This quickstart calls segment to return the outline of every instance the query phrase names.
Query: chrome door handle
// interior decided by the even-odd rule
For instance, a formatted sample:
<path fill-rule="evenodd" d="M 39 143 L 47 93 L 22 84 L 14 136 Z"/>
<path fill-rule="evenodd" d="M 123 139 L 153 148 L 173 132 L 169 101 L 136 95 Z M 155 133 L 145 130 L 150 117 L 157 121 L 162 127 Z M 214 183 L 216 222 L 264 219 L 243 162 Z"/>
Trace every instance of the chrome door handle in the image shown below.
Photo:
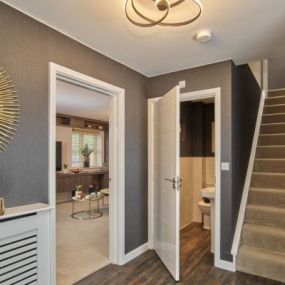
<path fill-rule="evenodd" d="M 169 178 L 165 178 L 165 182 L 166 181 L 172 182 L 175 181 L 175 178 L 171 179 Z"/>
<path fill-rule="evenodd" d="M 165 178 L 165 181 L 171 182 L 173 184 L 172 187 L 174 189 L 176 189 L 176 179 L 175 178 L 169 179 L 171 178 Z"/>
<path fill-rule="evenodd" d="M 178 179 L 174 178 L 170 179 L 171 178 L 165 178 L 165 181 L 171 182 L 173 184 L 172 187 L 173 189 L 177 189 L 177 190 L 181 189 L 182 185 L 182 179 L 180 178 L 176 178 Z"/>

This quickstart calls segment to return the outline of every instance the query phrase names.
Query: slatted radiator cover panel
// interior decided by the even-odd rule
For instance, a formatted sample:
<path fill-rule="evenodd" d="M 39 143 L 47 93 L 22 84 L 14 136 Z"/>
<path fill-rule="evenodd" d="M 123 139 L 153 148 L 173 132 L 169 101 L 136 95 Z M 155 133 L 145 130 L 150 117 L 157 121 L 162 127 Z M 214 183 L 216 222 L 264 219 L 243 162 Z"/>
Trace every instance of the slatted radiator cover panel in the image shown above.
<path fill-rule="evenodd" d="M 11 220 L 0 223 L 0 285 L 51 285 L 50 278 L 50 233 L 49 212 L 42 212 L 34 215 Z"/>
<path fill-rule="evenodd" d="M 37 229 L 32 231 L 16 235 L 0 240 L 0 284 L 6 285 L 19 284 L 17 285 L 37 284 L 37 263 L 38 257 L 37 238 Z"/>

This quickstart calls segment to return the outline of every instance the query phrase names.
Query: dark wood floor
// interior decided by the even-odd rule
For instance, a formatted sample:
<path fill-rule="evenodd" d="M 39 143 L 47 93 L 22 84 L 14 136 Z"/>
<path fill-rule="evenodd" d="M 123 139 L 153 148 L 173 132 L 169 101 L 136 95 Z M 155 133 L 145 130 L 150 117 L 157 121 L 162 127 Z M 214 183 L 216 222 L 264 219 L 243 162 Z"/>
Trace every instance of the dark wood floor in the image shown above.
<path fill-rule="evenodd" d="M 281 283 L 261 278 L 238 272 L 235 273 L 219 269 L 213 266 L 213 254 L 210 253 L 210 231 L 203 230 L 200 224 L 193 223 L 181 232 L 181 282 L 175 282 L 154 251 L 150 250 L 124 266 L 110 265 L 75 284 L 78 285 L 157 285 L 186 284 L 193 285 L 280 285 Z"/>

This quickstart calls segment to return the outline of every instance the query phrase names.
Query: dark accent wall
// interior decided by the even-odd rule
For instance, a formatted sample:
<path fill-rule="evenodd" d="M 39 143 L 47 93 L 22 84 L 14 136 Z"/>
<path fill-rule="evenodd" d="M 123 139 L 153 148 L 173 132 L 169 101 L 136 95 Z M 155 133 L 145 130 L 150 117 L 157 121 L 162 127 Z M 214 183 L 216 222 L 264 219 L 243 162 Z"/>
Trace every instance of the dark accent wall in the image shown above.
<path fill-rule="evenodd" d="M 194 103 L 190 102 L 182 102 L 180 105 L 181 108 L 180 113 L 181 135 L 180 144 L 180 157 L 212 157 L 215 155 L 212 151 L 212 122 L 214 122 L 214 103 L 205 104 L 201 102 Z"/>
<path fill-rule="evenodd" d="M 270 59 L 268 61 L 268 88 L 269 90 L 276 89 L 284 89 L 285 87 L 285 56 L 282 57 L 281 57 Z"/>
<path fill-rule="evenodd" d="M 230 216 L 232 219 L 232 237 L 234 234 L 235 228 L 239 210 L 242 193 L 246 176 L 253 138 L 261 95 L 261 90 L 257 82 L 248 65 L 236 66 L 232 64 L 232 142 L 232 183 L 232 212 Z"/>
<path fill-rule="evenodd" d="M 21 107 L 21 121 L 17 135 L 7 151 L 0 155 L 0 196 L 4 196 L 8 207 L 22 205 L 27 203 L 48 202 L 48 65 L 50 61 L 123 88 L 126 90 L 126 173 L 125 181 L 126 185 L 126 204 L 125 208 L 126 224 L 126 253 L 148 241 L 147 224 L 147 108 L 146 92 L 147 78 L 125 66 L 90 49 L 52 29 L 13 9 L 0 2 L 0 36 L 1 40 L 0 49 L 0 66 L 5 68 L 16 86 L 17 93 L 20 99 Z"/>

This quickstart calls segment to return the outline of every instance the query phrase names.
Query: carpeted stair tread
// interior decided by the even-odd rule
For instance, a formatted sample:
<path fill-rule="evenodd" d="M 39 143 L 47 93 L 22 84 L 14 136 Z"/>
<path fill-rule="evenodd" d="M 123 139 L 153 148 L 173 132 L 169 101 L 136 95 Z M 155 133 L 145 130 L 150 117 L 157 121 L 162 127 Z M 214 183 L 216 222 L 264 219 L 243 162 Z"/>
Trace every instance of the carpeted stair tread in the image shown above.
<path fill-rule="evenodd" d="M 285 96 L 285 89 L 280 89 L 276 90 L 269 90 L 267 93 L 267 97 L 270 98 L 274 97 Z"/>
<path fill-rule="evenodd" d="M 259 146 L 270 145 L 272 146 L 277 145 L 285 145 L 285 133 L 278 133 L 274 134 L 260 134 L 258 140 L 258 144 Z"/>
<path fill-rule="evenodd" d="M 252 247 L 249 247 L 244 245 L 240 247 L 239 252 L 237 258 L 237 270 L 251 274 L 275 280 L 282 282 L 285 282 L 285 254 L 280 253 L 273 251 Z"/>
<path fill-rule="evenodd" d="M 270 171 L 274 173 L 285 173 L 285 158 L 281 159 L 283 158 L 268 159 L 268 158 L 263 159 L 257 158 L 256 160 L 255 158 L 254 168 L 254 172 L 270 172 Z"/>
<path fill-rule="evenodd" d="M 277 113 L 273 114 L 264 114 L 262 118 L 262 124 L 275 123 L 280 123 L 285 122 L 285 113 Z"/>
<path fill-rule="evenodd" d="M 251 182 L 251 187 L 260 188 L 266 188 L 281 189 L 285 189 L 285 173 L 277 173 L 259 172 L 254 172 L 252 173 Z"/>
<path fill-rule="evenodd" d="M 277 105 L 281 104 L 285 104 L 285 96 L 276 96 L 272 97 L 269 97 L 265 99 L 265 106 Z"/>
<path fill-rule="evenodd" d="M 265 105 L 264 108 L 263 114 L 268 114 L 281 113 L 285 113 L 285 104 L 279 104 L 275 105 Z"/>
<path fill-rule="evenodd" d="M 255 205 L 250 205 L 250 204 L 246 206 L 245 219 L 246 223 L 254 224 L 285 229 L 285 209 L 276 207 L 269 206 Z"/>
<path fill-rule="evenodd" d="M 248 200 L 248 204 L 252 205 L 269 206 L 281 208 L 285 208 L 285 189 L 279 189 L 259 188 L 250 188 Z"/>
<path fill-rule="evenodd" d="M 270 146 L 258 146 L 256 150 L 256 158 L 285 158 L 285 146 L 272 146 L 268 145 Z"/>
<path fill-rule="evenodd" d="M 260 134 L 275 134 L 284 133 L 285 131 L 285 124 L 283 121 L 282 123 L 278 122 L 279 123 L 273 123 L 261 124 L 260 130 Z"/>
<path fill-rule="evenodd" d="M 263 226 L 252 224 L 244 224 L 243 228 L 242 237 L 242 244 L 248 246 L 267 249 L 268 250 L 277 251 L 285 254 L 285 230 L 283 229 L 265 226 Z"/>
<path fill-rule="evenodd" d="M 285 122 L 273 122 L 269 123 L 262 123 L 261 126 L 269 126 L 280 125 L 284 125 L 285 123 Z"/>

